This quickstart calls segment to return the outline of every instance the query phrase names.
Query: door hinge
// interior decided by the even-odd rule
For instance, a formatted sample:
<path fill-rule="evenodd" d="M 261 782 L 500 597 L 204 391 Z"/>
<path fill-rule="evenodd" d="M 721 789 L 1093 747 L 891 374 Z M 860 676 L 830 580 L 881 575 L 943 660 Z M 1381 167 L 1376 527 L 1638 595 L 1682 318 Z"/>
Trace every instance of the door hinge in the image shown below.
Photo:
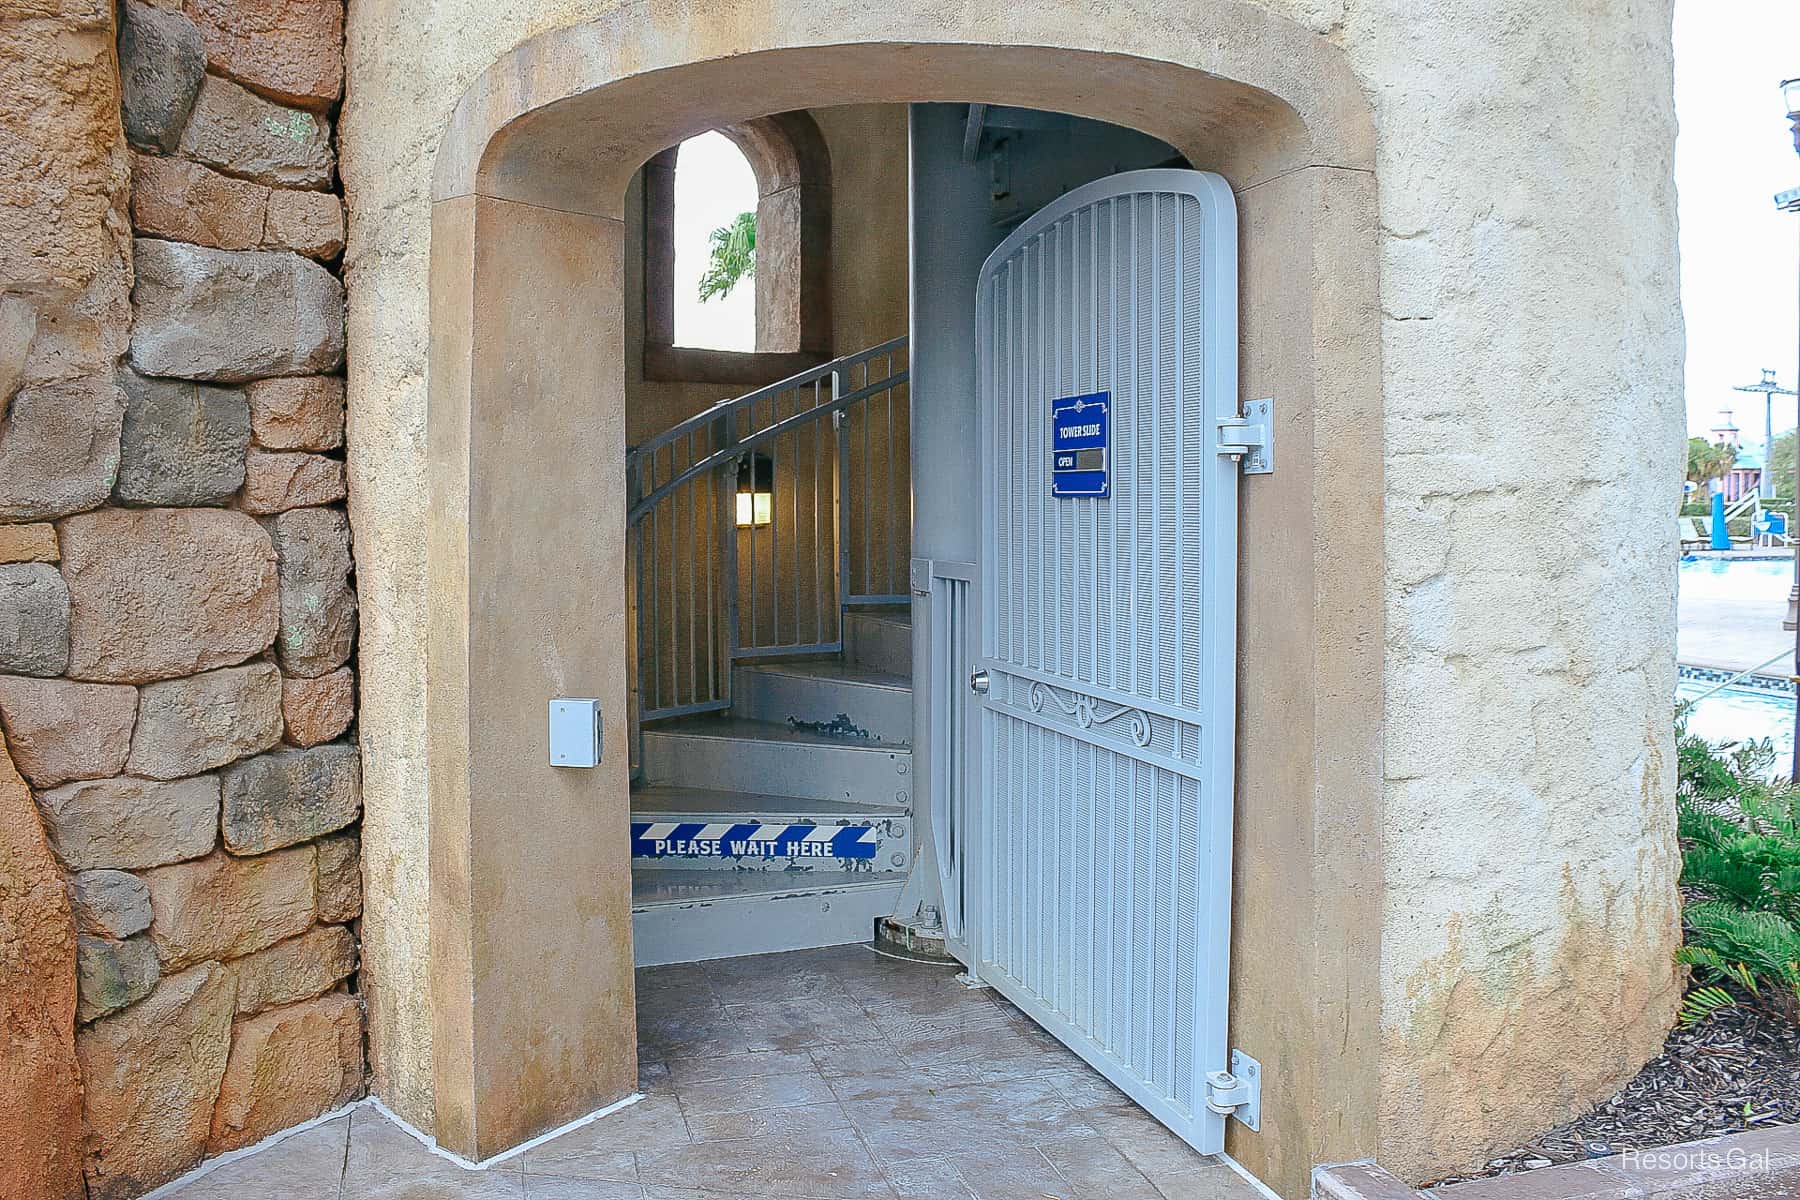
<path fill-rule="evenodd" d="M 1241 1051 L 1233 1049 L 1230 1054 L 1230 1070 L 1209 1072 L 1207 1076 L 1207 1109 L 1220 1115 L 1234 1117 L 1253 1131 L 1260 1131 L 1260 1093 L 1263 1071 L 1257 1061 Z"/>
<path fill-rule="evenodd" d="M 1218 420 L 1219 440 L 1216 450 L 1218 454 L 1239 460 L 1244 474 L 1268 474 L 1273 472 L 1273 431 L 1271 398 L 1246 401 L 1243 416 L 1222 417 Z"/>

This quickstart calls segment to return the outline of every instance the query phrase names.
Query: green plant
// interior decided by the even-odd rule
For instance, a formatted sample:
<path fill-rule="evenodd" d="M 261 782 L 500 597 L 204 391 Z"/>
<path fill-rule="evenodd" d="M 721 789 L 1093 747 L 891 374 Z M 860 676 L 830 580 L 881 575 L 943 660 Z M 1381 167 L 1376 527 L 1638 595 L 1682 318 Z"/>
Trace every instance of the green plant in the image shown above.
<path fill-rule="evenodd" d="M 1724 443 L 1713 443 L 1702 437 L 1689 437 L 1685 477 L 1705 489 L 1705 485 L 1714 480 L 1722 479 L 1730 473 L 1735 463 L 1737 451 L 1735 447 Z"/>
<path fill-rule="evenodd" d="M 1777 436 L 1767 457 L 1765 469 L 1771 472 L 1776 494 L 1792 501 L 1795 482 L 1795 431 L 1790 430 Z"/>
<path fill-rule="evenodd" d="M 1789 779 L 1768 777 L 1776 755 L 1769 740 L 1712 745 L 1678 727 L 1678 827 L 1683 855 L 1681 883 L 1687 902 L 1684 914 L 1686 937 L 1676 961 L 1695 967 L 1703 985 L 1691 992 L 1680 1013 L 1684 1024 L 1694 1024 L 1737 1000 L 1723 985 L 1728 984 L 1792 1018 L 1800 1018 L 1800 790 Z"/>
<path fill-rule="evenodd" d="M 699 282 L 699 299 L 703 302 L 715 296 L 725 297 L 744 279 L 754 276 L 755 269 L 756 221 L 754 212 L 743 212 L 726 225 L 713 230 L 709 236 L 709 263 Z"/>

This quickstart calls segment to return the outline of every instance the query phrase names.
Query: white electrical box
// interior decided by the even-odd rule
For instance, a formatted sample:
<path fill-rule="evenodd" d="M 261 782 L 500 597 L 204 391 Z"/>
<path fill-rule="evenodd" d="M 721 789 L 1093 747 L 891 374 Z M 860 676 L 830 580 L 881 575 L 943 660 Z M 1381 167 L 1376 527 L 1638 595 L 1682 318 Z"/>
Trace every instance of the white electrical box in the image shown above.
<path fill-rule="evenodd" d="M 602 745 L 600 718 L 600 702 L 596 699 L 556 699 L 549 702 L 549 731 L 550 765 L 560 767 L 592 768 L 600 764 Z"/>

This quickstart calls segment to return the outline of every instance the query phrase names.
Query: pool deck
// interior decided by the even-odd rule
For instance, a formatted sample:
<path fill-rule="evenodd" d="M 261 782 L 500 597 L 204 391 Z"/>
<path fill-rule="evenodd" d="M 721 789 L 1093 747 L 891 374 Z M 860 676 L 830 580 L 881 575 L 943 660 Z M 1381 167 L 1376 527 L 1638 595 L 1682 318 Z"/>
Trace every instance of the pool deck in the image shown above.
<path fill-rule="evenodd" d="M 1788 675 L 1788 664 L 1780 658 L 1793 655 L 1794 633 L 1781 628 L 1785 612 L 1785 594 L 1774 604 L 1764 595 L 1733 596 L 1697 595 L 1684 587 L 1678 605 L 1678 661 L 1683 665 L 1739 671 L 1761 668 L 1762 673 Z M 1778 551 L 1758 550 L 1699 555 L 1704 560 L 1787 557 Z"/>

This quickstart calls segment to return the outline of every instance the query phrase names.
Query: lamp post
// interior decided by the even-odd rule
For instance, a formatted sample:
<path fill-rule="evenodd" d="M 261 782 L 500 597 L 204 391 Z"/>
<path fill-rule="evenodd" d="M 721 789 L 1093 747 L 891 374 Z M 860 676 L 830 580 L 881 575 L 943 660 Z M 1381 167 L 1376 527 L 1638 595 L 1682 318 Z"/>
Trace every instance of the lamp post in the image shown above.
<path fill-rule="evenodd" d="M 1793 755 L 1790 767 L 1790 779 L 1800 783 L 1800 542 L 1795 546 L 1795 583 L 1790 604 L 1794 613 L 1795 652 L 1792 676 L 1797 689 Z M 1800 156 L 1800 75 L 1782 81 L 1780 86 L 1791 128 L 1795 153 Z M 1800 187 L 1776 194 L 1775 202 L 1779 211 L 1800 213 Z M 1796 516 L 1800 518 L 1800 411 L 1797 412 L 1796 452 L 1795 459 L 1796 481 Z M 1800 528 L 1800 519 L 1794 525 Z"/>
<path fill-rule="evenodd" d="M 1774 439 L 1772 429 L 1772 402 L 1774 394 L 1797 395 L 1795 391 L 1779 386 L 1774 369 L 1762 368 L 1762 379 L 1756 384 L 1734 386 L 1733 391 L 1764 394 L 1765 403 L 1765 437 L 1763 441 L 1763 462 L 1758 485 L 1758 494 L 1763 500 L 1772 499 L 1775 494 L 1772 457 Z M 1794 610 L 1794 597 L 1790 597 L 1790 605 L 1787 628 L 1793 628 Z"/>

